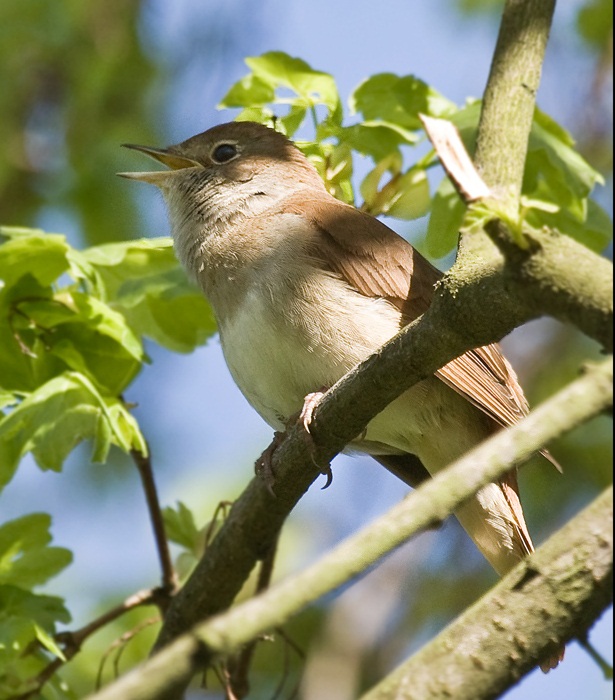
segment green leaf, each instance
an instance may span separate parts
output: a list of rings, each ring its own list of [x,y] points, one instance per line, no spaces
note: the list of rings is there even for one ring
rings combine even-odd
[[[332,111],[338,107],[339,97],[335,81],[330,74],[314,70],[304,61],[298,58],[294,58],[283,52],[269,52],[260,56],[246,58],[245,62],[252,71],[255,77],[272,88],[285,87],[291,89],[304,100],[306,106],[312,106],[318,104],[324,104]]]
[[[91,248],[82,254],[100,277],[109,305],[124,316],[135,333],[148,337],[165,347],[178,352],[189,352],[206,341],[216,330],[215,322],[211,308],[201,292],[190,283],[174,255],[171,239],[146,239],[118,244],[112,244]]]
[[[12,477],[20,459],[30,451],[40,468],[59,471],[67,456],[78,443],[86,439],[94,439],[94,456],[98,459],[105,457],[111,443],[127,451],[134,448],[143,451],[144,441],[133,419],[127,417],[127,412],[119,400],[114,397],[103,398],[88,378],[75,372],[67,372],[48,381],[26,397],[22,402],[0,421],[0,487],[4,486]]]
[[[17,398],[12,392],[6,391],[0,387],[0,409],[10,406],[17,404]]]
[[[360,191],[365,203],[365,208],[370,211],[376,210],[375,201],[378,195],[380,182],[384,174],[388,171],[394,176],[399,174],[402,164],[401,154],[397,151],[393,151],[384,158],[379,161],[376,165],[364,178],[360,186]]]
[[[613,222],[603,209],[594,201],[590,199],[586,203],[587,207],[581,220],[567,209],[549,210],[545,207],[541,208],[534,207],[525,212],[525,223],[534,228],[539,229],[545,226],[559,231],[573,238],[597,253],[602,253],[613,236]]]
[[[551,135],[565,146],[573,148],[575,144],[574,138],[572,136],[565,128],[560,125],[550,116],[536,107],[534,111],[533,120],[534,124],[535,124]]]
[[[69,266],[67,255],[69,249],[64,236],[53,234],[48,234],[38,230],[6,227],[0,227],[0,236],[8,239],[0,245],[0,289],[9,286],[21,277],[27,274],[34,278],[42,285],[48,285],[55,281]]]
[[[67,660],[64,654],[51,635],[38,625],[34,625],[36,638],[41,644],[45,648],[58,658],[65,662]]]
[[[63,603],[62,599],[54,596],[35,594],[13,585],[0,585],[0,629],[2,629],[4,620],[11,617],[28,619],[48,630],[53,630],[57,622],[68,623],[71,618]]]
[[[299,105],[292,105],[287,114],[277,119],[275,124],[276,128],[282,131],[287,137],[291,138],[301,125],[307,113],[307,108]]]
[[[57,547],[48,547],[51,537],[49,530],[51,519],[48,514],[36,513],[27,515],[0,525],[0,585],[12,584],[27,589],[43,584],[71,563],[72,555],[69,550]]]
[[[273,110],[268,107],[262,107],[249,107],[244,109],[236,116],[235,121],[251,121],[263,124],[271,127],[277,121],[277,117],[273,111]]]
[[[584,6],[579,9],[577,19],[578,30],[587,43],[601,51],[605,50],[612,39],[613,17],[613,4],[611,0],[587,0]]]
[[[528,194],[537,188],[537,184],[541,179],[546,180],[550,188],[557,192],[568,190],[573,197],[579,199],[586,198],[596,184],[604,182],[602,176],[585,161],[580,154],[572,148],[572,141],[569,135],[551,119],[536,110],[535,117],[532,127],[528,147],[528,156],[524,180],[524,193]]]
[[[5,584],[0,586],[0,693],[10,684],[13,696],[16,687],[25,693],[28,688],[27,681],[43,669],[49,662],[48,658],[38,652],[38,645],[34,646],[34,642],[41,641],[52,651],[55,643],[45,644],[49,639],[53,640],[57,623],[69,623],[70,617],[61,598],[33,593],[13,585]]]
[[[202,538],[199,530],[196,525],[193,514],[187,506],[180,501],[177,501],[177,508],[167,507],[163,509],[163,515],[166,533],[169,540],[178,544],[191,552],[195,552],[198,548]]]
[[[128,324],[124,316],[93,296],[78,292],[57,294],[54,299],[46,300],[26,301],[19,305],[20,311],[39,327],[45,329],[43,340],[48,351],[65,362],[67,369],[72,369],[91,377],[99,386],[112,395],[119,395],[138,373],[145,358],[141,343]]]
[[[456,106],[423,81],[411,75],[400,77],[391,73],[380,73],[372,76],[359,85],[350,97],[351,111],[361,113],[365,121],[380,120],[410,130],[422,129],[418,114],[424,114],[436,117],[448,116],[456,110]]]
[[[400,77],[394,87],[394,93],[401,107],[405,110],[406,114],[417,118],[421,114],[434,117],[447,117],[457,111],[457,106],[428,84],[413,75]]]
[[[541,201],[556,206],[549,211],[547,207],[529,209],[526,215],[526,222],[537,229],[545,226],[559,230],[598,252],[602,251],[612,237],[612,223],[604,211],[588,197],[595,185],[604,183],[601,174],[589,165],[572,147],[573,141],[569,134],[546,115],[536,110],[530,137],[522,192],[528,199]]]
[[[431,203],[429,185],[426,173],[422,168],[412,168],[384,188],[383,192],[387,197],[387,202],[382,211],[386,215],[405,220],[412,220],[424,216],[428,213]]]
[[[266,105],[274,100],[275,96],[275,92],[272,84],[263,80],[259,77],[253,74],[248,74],[232,86],[220,102],[217,108],[249,107]]]
[[[416,135],[409,131],[384,122],[367,121],[360,124],[337,130],[336,135],[340,142],[361,153],[370,156],[377,162],[395,151],[399,152],[399,146],[406,144],[414,144],[417,140]]]
[[[33,276],[26,274],[17,279],[13,284],[0,290],[0,382],[5,390],[12,390],[16,392],[31,391],[41,382],[53,376],[58,370],[62,372],[62,364],[49,357],[44,346],[40,345],[40,339],[44,332],[34,326],[27,318],[22,315],[20,307],[23,299],[37,299],[42,302],[52,296],[51,287],[41,285]]]
[[[431,212],[425,242],[425,248],[428,255],[437,259],[445,256],[456,246],[460,229],[463,223],[466,206],[457,193],[449,179],[445,177],[440,184],[432,201]]]

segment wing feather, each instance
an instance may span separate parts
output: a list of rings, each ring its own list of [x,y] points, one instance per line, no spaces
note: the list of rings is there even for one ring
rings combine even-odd
[[[417,252],[409,243],[378,220],[333,198],[323,201],[322,193],[318,192],[312,197],[304,191],[285,200],[283,211],[307,217],[319,233],[315,240],[313,254],[328,269],[340,275],[361,294],[386,299],[401,311],[401,325],[405,325],[424,313],[431,303],[436,285],[443,274]],[[436,376],[486,414],[494,421],[494,426],[512,426],[529,412],[529,407],[514,370],[496,343],[469,351],[436,371]],[[541,453],[559,469],[559,465],[548,452]],[[507,485],[516,493],[516,478]]]

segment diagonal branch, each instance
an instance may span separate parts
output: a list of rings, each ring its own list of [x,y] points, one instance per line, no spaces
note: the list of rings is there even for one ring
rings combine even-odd
[[[437,700],[486,700],[498,697],[533,668],[550,641],[566,641],[583,636],[613,599],[613,493],[610,487],[579,515],[559,531],[533,555],[431,641],[366,694],[360,700]]]
[[[505,264],[500,256],[487,251],[485,259],[464,255],[441,286],[429,310],[373,356],[343,378],[325,397],[315,412],[311,428],[321,462],[329,460],[362,431],[369,421],[408,388],[469,349],[497,341],[519,325],[546,313],[574,323],[609,349],[612,345],[612,299],[607,295],[613,281],[610,264],[563,235],[556,244],[548,236],[522,253],[525,258]],[[260,481],[254,480],[235,504],[221,531],[183,589],[171,604],[157,646],[161,647],[186,630],[197,620],[216,614],[230,605],[255,564],[271,546],[288,514],[319,474],[300,431],[295,428],[274,456],[273,465],[276,472],[276,498],[272,497]],[[522,61],[534,66],[533,74],[539,75],[549,25],[542,22],[543,39],[530,43]],[[552,0],[525,1],[524,6],[534,8],[543,16]],[[504,151],[496,154],[485,146],[482,158],[508,159],[512,155]],[[598,288],[597,301],[590,298],[588,314],[583,291]],[[520,0],[513,0],[509,5],[518,6]]]
[[[535,108],[536,95],[539,87],[543,62],[555,7],[555,0],[507,0],[503,12],[497,42],[483,99],[474,161],[484,181],[501,196],[510,200],[513,218],[517,212],[525,166],[529,136]]]
[[[162,650],[153,658],[95,696],[97,700],[139,698],[144,700],[177,698],[196,670],[217,656],[231,653],[264,632],[282,624],[307,605],[356,576],[416,533],[443,519],[485,484],[498,479],[513,466],[522,462],[541,446],[607,408],[612,404],[612,359],[588,369],[588,373],[561,391],[508,431],[502,431],[429,481],[371,525],[348,539],[306,570],[278,584],[265,593],[227,612],[201,624]],[[545,640],[538,652],[544,653],[550,641]]]

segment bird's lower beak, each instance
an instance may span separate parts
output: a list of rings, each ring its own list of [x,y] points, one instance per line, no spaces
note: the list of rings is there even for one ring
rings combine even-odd
[[[134,144],[123,144],[123,146],[130,149],[139,151],[168,166],[172,170],[177,170],[199,166],[199,163],[189,158],[182,156],[167,149],[156,148]],[[169,177],[169,171],[146,171],[144,172],[126,172],[116,173],[121,177],[148,182],[157,185]]]

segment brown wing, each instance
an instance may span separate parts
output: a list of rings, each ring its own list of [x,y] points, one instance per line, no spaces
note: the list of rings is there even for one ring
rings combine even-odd
[[[309,217],[312,223],[320,233],[315,253],[332,270],[340,275],[363,295],[385,298],[401,310],[404,325],[424,313],[431,303],[434,287],[442,274],[415,250],[412,246],[386,226],[372,217],[332,198],[324,201],[321,193],[311,199],[304,191],[300,196],[292,196],[285,202],[284,211]]]
[[[313,197],[304,192],[286,200],[284,211],[308,217],[321,234],[317,242],[317,253],[329,268],[339,274],[363,295],[385,298],[402,311],[402,324],[407,324],[425,312],[431,303],[435,286],[443,274],[424,258],[406,241],[378,220],[354,208],[331,198],[324,202],[321,191]],[[436,372],[436,376],[493,419],[497,425],[511,426],[528,413],[528,405],[515,373],[497,345],[493,344],[467,352]],[[545,456],[557,466],[552,457],[545,451]]]
[[[489,345],[468,352],[452,361],[436,372],[436,376],[457,391],[501,425],[508,426],[512,425],[529,412],[529,407],[514,371],[497,346]]]

